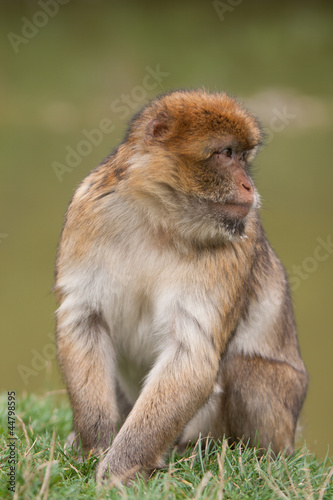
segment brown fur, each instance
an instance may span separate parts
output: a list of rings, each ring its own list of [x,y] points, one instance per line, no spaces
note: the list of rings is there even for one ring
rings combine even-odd
[[[223,393],[221,397],[221,418],[217,421],[218,435],[227,435],[232,443],[242,439],[266,449],[270,447],[275,454],[282,450],[292,453],[294,446],[294,437],[298,416],[303,403],[307,380],[306,374],[302,371],[297,370],[286,363],[258,357],[228,356],[222,361],[221,382]]]
[[[225,94],[209,94],[203,91],[184,91],[167,94],[155,100],[134,118],[124,141],[78,188],[69,207],[59,247],[56,270],[56,292],[60,305],[57,317],[57,336],[58,356],[73,408],[75,433],[80,435],[84,451],[106,449],[114,441],[98,469],[99,480],[109,474],[126,481],[136,474],[161,466],[168,447],[177,440],[182,446],[200,433],[220,438],[225,435],[233,441],[240,439],[265,447],[271,446],[274,452],[293,449],[296,422],[306,393],[307,375],[300,356],[291,302],[284,270],[265,237],[258,214],[258,198],[249,170],[249,161],[262,140],[257,121],[233,99]]]

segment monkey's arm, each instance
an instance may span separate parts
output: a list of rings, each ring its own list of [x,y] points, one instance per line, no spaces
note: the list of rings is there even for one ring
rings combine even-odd
[[[89,307],[65,307],[71,302],[71,298],[67,298],[58,312],[57,331],[57,343],[58,359],[63,371],[73,410],[74,428],[77,437],[79,433],[83,452],[87,453],[93,448],[95,453],[99,453],[100,448],[105,449],[109,446],[112,435],[116,433],[120,419],[117,405],[115,375],[116,370],[114,349],[109,335],[108,328],[102,316],[95,312],[89,312]],[[79,441],[77,439],[76,446],[80,449]]]
[[[216,379],[218,368],[218,356],[212,347],[212,343],[207,339],[202,339],[199,348],[195,349],[191,346],[175,342],[171,342],[157,360],[147,379],[141,394],[103,461],[99,465],[97,477],[100,480],[110,474],[123,481],[130,480],[137,472],[148,471],[163,466],[163,455],[187,423],[209,396],[212,390]]]

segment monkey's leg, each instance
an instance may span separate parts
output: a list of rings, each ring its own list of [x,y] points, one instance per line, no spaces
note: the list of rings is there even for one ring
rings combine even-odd
[[[72,318],[73,314],[60,312],[58,316],[57,339],[58,356],[60,364],[69,393],[73,411],[75,435],[79,433],[84,453],[93,448],[96,454],[101,449],[105,449],[110,446],[110,439],[117,430],[119,415],[117,405],[115,374],[115,359],[114,352],[105,322],[100,314],[92,314],[75,322]]]
[[[218,357],[211,347],[202,345],[199,352],[192,352],[189,346],[175,345],[169,345],[157,361],[149,374],[144,387],[132,410],[113,443],[111,448],[99,466],[97,476],[98,481],[109,475],[126,482],[134,477],[137,472],[148,471],[163,466],[163,455],[167,450],[193,415],[207,399],[212,390],[218,370]]]
[[[221,382],[223,391],[221,397],[221,421],[220,434],[230,437],[232,441],[242,440],[246,443],[249,439],[251,445],[258,445],[263,448],[267,449],[269,445],[275,454],[285,449],[288,453],[293,452],[296,425],[300,410],[305,397],[307,382],[307,374],[297,370],[288,364],[281,362],[254,356],[250,357],[239,355],[228,355],[222,362]]]

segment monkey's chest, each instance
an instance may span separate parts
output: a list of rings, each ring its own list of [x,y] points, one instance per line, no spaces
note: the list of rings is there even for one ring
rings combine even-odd
[[[118,287],[118,292],[111,300],[106,315],[108,319],[110,334],[112,338],[116,353],[117,373],[120,384],[132,404],[137,398],[141,390],[144,378],[154,364],[157,355],[156,350],[156,339],[154,336],[154,316],[151,301],[143,291],[133,290],[128,285],[121,293]]]
[[[117,373],[120,384],[130,402],[133,404],[139,395],[145,377],[153,365],[156,358],[156,351],[153,333],[153,322],[152,313],[147,304],[141,303],[140,308],[124,311],[116,333]],[[135,299],[132,304],[135,304]]]

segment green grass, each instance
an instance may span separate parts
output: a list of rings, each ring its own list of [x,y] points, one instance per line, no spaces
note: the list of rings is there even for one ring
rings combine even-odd
[[[97,498],[114,499],[163,499],[203,498],[212,499],[264,499],[293,498],[316,500],[333,498],[333,459],[328,457],[324,460],[319,460],[304,447],[296,452],[292,457],[279,456],[276,460],[267,455],[260,456],[257,450],[239,445],[234,449],[230,449],[225,442],[216,444],[211,440],[199,440],[194,447],[182,455],[172,452],[169,458],[167,468],[153,473],[147,482],[139,478],[129,487],[121,485],[111,488],[97,489],[95,478],[97,457],[92,456],[82,463],[78,463],[72,450],[65,443],[71,428],[71,411],[63,391],[53,391],[40,396],[25,394],[16,397],[16,447],[17,455],[16,478],[16,489],[14,494],[8,491],[7,475],[8,469],[8,447],[9,438],[8,427],[7,394],[2,394],[0,398],[1,435],[0,468],[0,498],[33,499]]]

